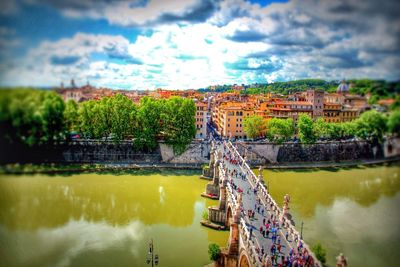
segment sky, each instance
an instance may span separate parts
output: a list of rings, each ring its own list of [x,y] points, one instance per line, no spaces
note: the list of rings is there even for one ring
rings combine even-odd
[[[288,0],[271,1],[253,0],[130,0],[2,0],[0,4],[0,86],[21,86],[50,87],[59,86],[62,82],[68,87],[72,78],[79,87],[89,82],[93,86],[120,89],[196,89],[218,84],[241,84],[266,83],[311,78],[334,80],[357,78],[400,80],[400,1],[392,0],[379,1],[375,0]]]

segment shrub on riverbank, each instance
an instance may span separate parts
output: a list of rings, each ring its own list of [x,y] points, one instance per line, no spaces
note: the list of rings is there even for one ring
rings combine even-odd
[[[209,244],[208,248],[208,252],[210,259],[210,260],[215,261],[217,261],[219,259],[221,251],[219,245],[218,245],[214,243],[210,244]]]

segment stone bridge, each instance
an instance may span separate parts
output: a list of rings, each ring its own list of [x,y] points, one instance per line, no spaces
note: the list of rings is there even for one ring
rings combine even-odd
[[[217,262],[218,266],[279,266],[322,266],[295,228],[289,212],[289,204],[290,198],[286,194],[283,209],[279,208],[268,192],[268,188],[263,184],[262,167],[258,178],[254,173],[238,151],[236,147],[229,141],[217,142],[213,141],[211,150],[209,166],[204,171],[202,175],[213,179],[206,185],[206,191],[203,196],[219,200],[218,206],[208,208],[208,220],[201,221],[202,225],[218,229],[229,229],[230,233],[227,247],[221,249],[221,257]]]

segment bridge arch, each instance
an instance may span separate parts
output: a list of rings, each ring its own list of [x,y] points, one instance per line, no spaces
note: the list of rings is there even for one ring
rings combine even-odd
[[[233,221],[233,215],[232,206],[230,205],[228,205],[226,215],[225,225],[228,227],[230,227],[230,226]]]
[[[252,266],[250,264],[249,256],[248,258],[246,251],[245,253],[245,250],[242,250],[239,257],[239,262],[238,267],[248,267]]]

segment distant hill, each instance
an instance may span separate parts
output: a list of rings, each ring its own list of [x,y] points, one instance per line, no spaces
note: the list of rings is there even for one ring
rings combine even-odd
[[[277,82],[266,84],[256,84],[245,86],[246,89],[241,91],[242,94],[254,94],[267,93],[269,92],[286,95],[291,93],[304,91],[311,88],[316,89],[321,89],[328,92],[335,92],[340,82],[341,81],[327,81],[320,79],[301,79],[303,80],[298,80],[283,82]],[[391,82],[382,80],[360,79],[353,79],[345,81],[350,84],[350,92],[354,94],[358,94],[363,96],[370,93],[370,104],[375,104],[378,100],[388,98],[398,98],[400,94],[400,81]],[[232,85],[216,85],[212,91],[210,87],[203,89],[198,91],[207,92],[211,91],[216,92],[227,92],[231,91]]]

